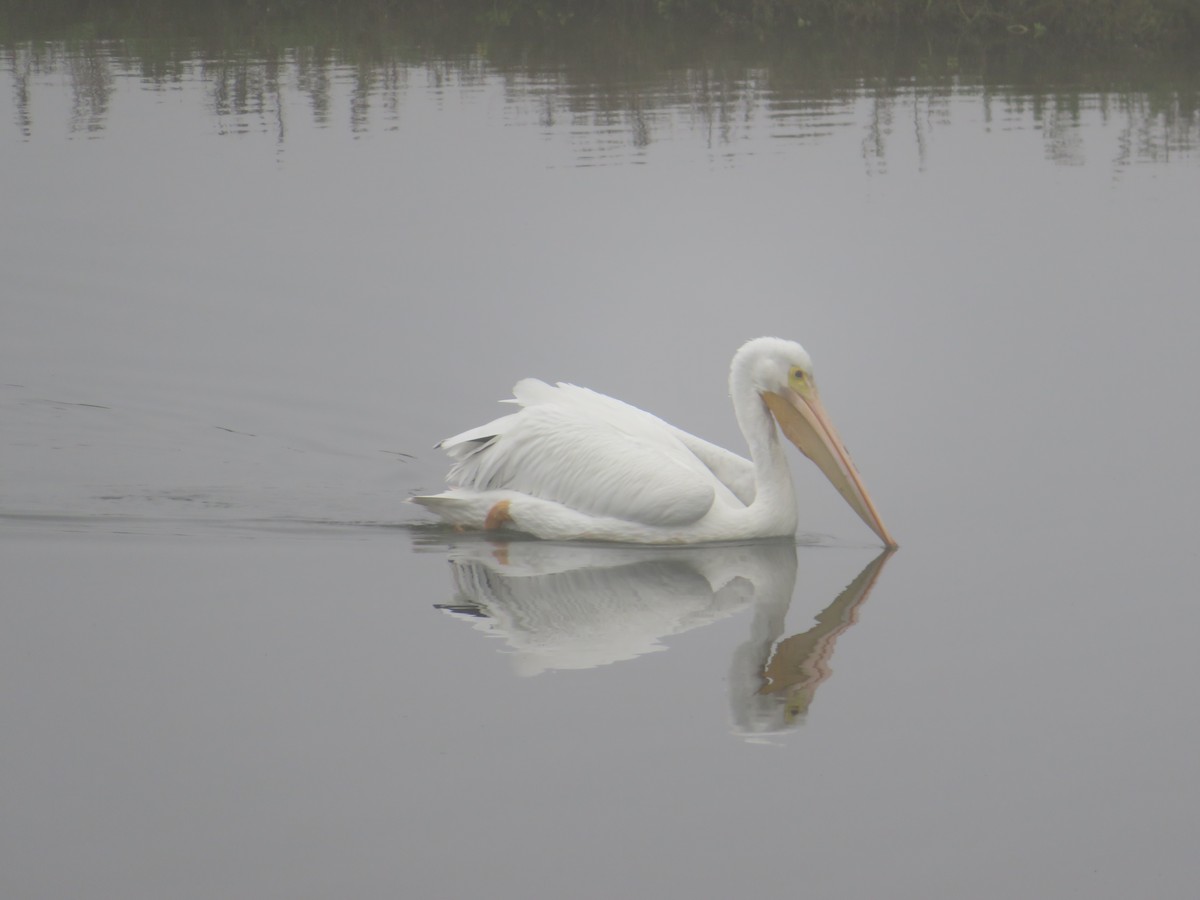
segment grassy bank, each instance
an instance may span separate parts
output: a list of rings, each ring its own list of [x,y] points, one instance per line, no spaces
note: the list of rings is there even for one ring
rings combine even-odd
[[[575,19],[614,14],[633,20],[655,18],[668,23],[767,37],[808,29],[849,29],[874,32],[923,31],[945,34],[1054,36],[1074,43],[1088,45],[1140,43],[1159,45],[1191,44],[1200,40],[1200,0],[619,0],[615,3],[590,0],[509,0],[505,2],[477,4],[482,14],[510,22],[539,21],[564,25]]]
[[[450,3],[434,0],[175,0],[0,0],[0,40],[82,36],[125,38],[167,32],[194,37],[229,28],[281,38],[286,34],[318,28],[334,34],[394,29],[399,23],[417,39],[434,39],[445,32],[518,30],[549,35],[598,27],[625,31],[668,29],[768,41],[802,33],[924,33],[945,37],[1045,39],[1076,47],[1131,47],[1163,49],[1200,47],[1200,0],[460,0]]]

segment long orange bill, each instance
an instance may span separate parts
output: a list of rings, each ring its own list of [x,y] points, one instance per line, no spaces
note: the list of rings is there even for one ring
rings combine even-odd
[[[789,389],[782,393],[766,392],[762,396],[785,434],[800,451],[815,463],[859,516],[884,542],[887,547],[898,546],[884,525],[849,455],[823,407],[816,389],[814,385],[801,393]]]

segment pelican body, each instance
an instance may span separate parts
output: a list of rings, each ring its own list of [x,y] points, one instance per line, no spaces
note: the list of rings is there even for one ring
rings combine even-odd
[[[759,338],[742,345],[732,360],[729,383],[734,410],[749,449],[749,460],[683,431],[636,407],[581,387],[523,379],[512,390],[518,411],[445,440],[438,445],[454,459],[445,493],[411,498],[459,528],[519,531],[550,540],[593,540],[656,544],[701,543],[794,535],[797,525],[797,506],[789,467],[779,431],[815,463],[886,546],[896,546],[869,497],[859,475],[823,407],[813,378],[811,357],[798,343],[775,338]]]

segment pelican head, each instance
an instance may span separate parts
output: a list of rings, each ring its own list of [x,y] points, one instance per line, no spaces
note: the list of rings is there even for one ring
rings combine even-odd
[[[813,461],[865,523],[890,547],[898,546],[884,525],[851,458],[823,406],[813,376],[812,359],[798,343],[776,338],[760,338],[744,344],[735,357],[732,370],[734,379],[748,377],[785,436],[806,456]]]

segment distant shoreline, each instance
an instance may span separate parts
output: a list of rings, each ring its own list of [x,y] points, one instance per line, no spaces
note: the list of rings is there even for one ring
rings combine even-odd
[[[282,40],[336,39],[338,34],[397,29],[418,36],[435,36],[450,31],[489,34],[508,32],[548,36],[596,28],[621,33],[627,38],[673,30],[760,41],[773,41],[803,34],[860,35],[925,34],[931,37],[1047,41],[1081,49],[1127,48],[1165,50],[1200,47],[1200,0],[952,0],[461,0],[449,3],[436,0],[340,0],[336,5],[320,0],[42,0],[34,5],[11,1],[0,4],[0,43],[34,39],[115,38],[165,32],[190,36],[234,29]]]

